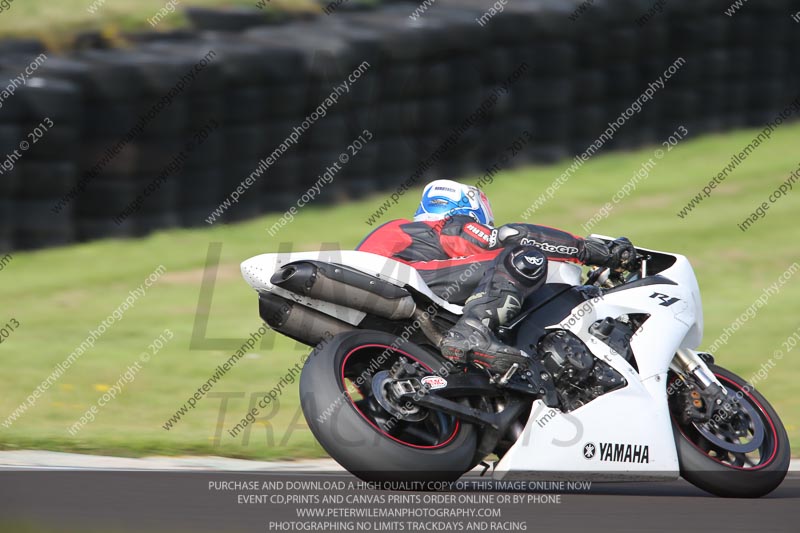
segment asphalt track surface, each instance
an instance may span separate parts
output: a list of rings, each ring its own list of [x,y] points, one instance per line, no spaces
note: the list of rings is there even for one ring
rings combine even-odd
[[[356,482],[356,478],[340,472],[326,474],[271,472],[248,473],[224,472],[51,470],[0,470],[0,532],[35,533],[47,531],[92,532],[255,532],[278,531],[269,522],[292,521],[310,522],[310,518],[297,518],[297,505],[276,505],[236,502],[242,491],[211,489],[212,482],[300,480],[305,479]],[[711,496],[682,480],[657,483],[593,483],[589,491],[545,491],[516,493],[539,497],[534,503],[495,505],[442,505],[451,508],[501,508],[503,517],[477,520],[501,522],[517,530],[536,531],[631,532],[659,531],[800,532],[800,472],[790,472],[783,484],[771,494],[761,499],[725,499]],[[459,531],[469,531],[467,519],[415,518],[415,522],[383,531],[426,531],[418,525],[423,522],[426,527],[451,527],[458,522],[464,523]],[[466,490],[453,492],[393,492],[362,490],[361,494],[448,495],[466,495],[471,499],[513,493]],[[271,494],[312,494],[312,490],[276,491]],[[358,522],[363,520],[332,518],[327,520]],[[340,507],[377,507],[368,505],[341,505]],[[467,479],[480,480],[473,473]],[[325,531],[322,526],[311,531]],[[486,530],[501,530],[498,526]]]

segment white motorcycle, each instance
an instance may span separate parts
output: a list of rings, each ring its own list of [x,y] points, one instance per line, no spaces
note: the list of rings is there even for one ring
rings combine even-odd
[[[671,480],[681,476],[698,487],[724,497],[760,497],[774,490],[787,474],[791,448],[782,422],[765,398],[742,378],[715,364],[712,355],[696,351],[702,339],[703,317],[699,287],[689,261],[682,255],[639,249],[636,264],[626,276],[595,268],[582,283],[582,268],[571,263],[549,262],[547,283],[524,302],[521,313],[498,333],[503,340],[532,354],[528,368],[513,367],[500,376],[474,365],[455,366],[443,358],[435,346],[459,317],[462,308],[435,295],[413,267],[384,257],[357,251],[331,251],[258,255],[242,263],[243,278],[259,293],[260,317],[278,332],[316,348],[305,362],[300,381],[301,404],[308,425],[325,450],[344,468],[365,480],[439,481],[456,479],[494,454],[497,458],[492,474],[495,479],[520,478],[630,480]]]

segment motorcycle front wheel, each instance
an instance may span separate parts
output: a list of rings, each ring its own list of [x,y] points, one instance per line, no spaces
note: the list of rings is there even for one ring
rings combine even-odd
[[[315,351],[308,359],[301,373],[300,388],[302,410],[312,432],[329,455],[350,472],[366,481],[449,481],[457,479],[472,466],[477,446],[477,435],[474,427],[442,413],[418,408],[411,405],[395,406],[375,377],[385,375],[401,357],[410,363],[417,363],[424,373],[435,374],[443,367],[444,360],[410,342],[402,342],[395,336],[377,331],[359,330],[338,335]]]
[[[766,495],[779,486],[788,472],[791,453],[788,437],[782,422],[773,408],[764,397],[742,378],[723,368],[713,364],[708,364],[711,370],[726,389],[739,400],[739,408],[734,412],[713,416],[711,421],[700,424],[695,422],[681,423],[675,411],[681,407],[673,404],[673,426],[682,477],[694,485],[713,494],[725,497],[756,498]]]

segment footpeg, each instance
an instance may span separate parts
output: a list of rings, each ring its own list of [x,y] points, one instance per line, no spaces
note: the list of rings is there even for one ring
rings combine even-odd
[[[513,363],[512,365],[506,372],[497,382],[501,386],[506,385],[511,378],[519,368],[519,363]]]

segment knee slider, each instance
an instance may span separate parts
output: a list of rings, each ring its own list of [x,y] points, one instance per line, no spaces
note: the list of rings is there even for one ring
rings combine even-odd
[[[510,275],[525,287],[529,288],[539,284],[545,280],[547,272],[547,258],[538,248],[531,246],[517,246],[510,251],[505,260],[505,266]]]

